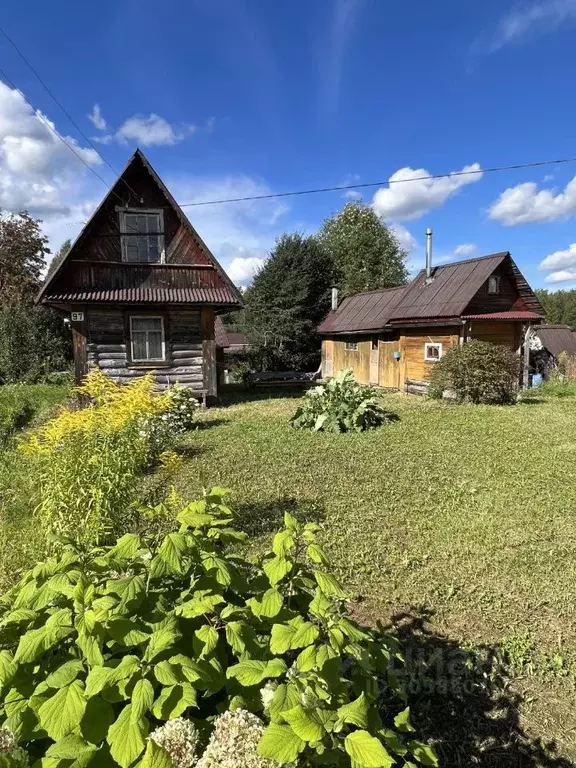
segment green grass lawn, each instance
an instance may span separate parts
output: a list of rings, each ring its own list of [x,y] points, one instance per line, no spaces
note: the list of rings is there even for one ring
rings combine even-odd
[[[576,703],[573,692],[576,675],[576,398],[534,400],[512,407],[458,406],[387,393],[383,402],[400,420],[373,432],[355,435],[315,434],[291,429],[286,422],[297,406],[294,397],[260,399],[209,410],[201,416],[203,428],[189,435],[186,463],[176,485],[185,498],[195,498],[203,485],[220,484],[233,490],[233,503],[256,548],[277,527],[286,508],[303,518],[323,521],[325,547],[356,600],[355,610],[364,621],[384,620],[401,633],[410,630],[420,638],[452,648],[504,647],[509,664],[506,674],[515,678],[511,689],[524,694],[521,718],[514,703],[505,717],[518,716],[512,728],[519,745],[523,728],[527,739],[556,739],[562,752],[576,759]],[[534,753],[523,763],[527,745],[516,753],[506,746],[506,761],[500,747],[445,753],[446,765],[572,765]]]

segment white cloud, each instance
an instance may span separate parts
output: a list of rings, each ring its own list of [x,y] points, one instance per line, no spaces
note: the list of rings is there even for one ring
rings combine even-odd
[[[534,182],[528,182],[506,189],[492,205],[488,211],[489,218],[499,221],[508,226],[534,222],[549,222],[568,218],[576,213],[576,176],[561,191],[550,189],[538,189],[538,185]]]
[[[572,243],[567,249],[556,251],[550,254],[540,263],[539,268],[545,270],[557,270],[569,267],[576,267],[576,243]]]
[[[476,50],[491,54],[510,44],[517,44],[538,36],[551,32],[576,19],[576,0],[540,0],[530,5],[518,6],[504,16],[499,22],[495,30],[490,36],[479,39],[474,46]]]
[[[99,104],[95,103],[93,107],[92,112],[88,114],[88,119],[90,120],[97,130],[103,131],[107,129],[107,124],[104,118],[103,118]]]
[[[457,256],[467,256],[475,253],[478,249],[477,245],[469,243],[466,243],[455,246],[454,253]]]
[[[106,144],[113,142],[124,144],[131,142],[144,146],[174,145],[196,132],[197,127],[191,124],[176,126],[170,123],[164,118],[154,113],[147,116],[137,114],[127,119],[116,132],[99,137],[94,137],[95,141]],[[214,122],[209,121],[211,131]]]
[[[234,258],[228,266],[226,270],[231,280],[238,285],[249,283],[267,260],[263,257],[252,256],[246,257],[239,256]]]
[[[555,271],[546,277],[545,280],[546,283],[555,283],[571,281],[576,280],[576,269],[567,269],[565,270]]]
[[[380,189],[375,193],[372,204],[378,215],[399,220],[409,220],[418,219],[431,210],[438,208],[451,196],[464,186],[479,181],[483,175],[478,162],[463,168],[461,172],[453,172],[447,176],[435,179],[421,179],[430,175],[427,170],[404,167],[395,172],[389,179],[391,185]],[[463,172],[470,175],[454,175]]]
[[[44,116],[34,110],[21,93],[0,82],[0,209],[11,211],[27,210],[33,215],[42,217],[67,216],[72,212],[70,201],[84,182],[88,171],[83,162],[90,166],[98,164],[102,161],[93,149],[81,147],[76,140],[68,136],[56,135],[43,121],[48,122],[55,132],[55,125]],[[61,139],[73,148],[74,153]]]
[[[399,242],[400,246],[409,254],[417,248],[417,241],[409,230],[403,225],[399,223],[391,223],[390,227]]]

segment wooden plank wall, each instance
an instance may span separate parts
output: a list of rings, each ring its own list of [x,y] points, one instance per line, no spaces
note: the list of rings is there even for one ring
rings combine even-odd
[[[203,344],[199,310],[182,310],[174,308],[158,313],[164,315],[167,350],[167,362],[155,368],[150,366],[130,365],[127,353],[127,319],[125,311],[120,308],[99,308],[88,310],[88,365],[90,369],[99,368],[114,381],[124,383],[153,371],[158,390],[163,390],[177,383],[194,390],[204,391],[208,389],[204,380]],[[138,314],[136,307],[131,314]]]
[[[406,380],[428,381],[434,363],[424,360],[425,343],[442,343],[444,353],[451,347],[459,343],[459,329],[455,327],[439,327],[431,328],[426,331],[422,328],[403,331],[400,341],[400,350],[402,363],[399,387],[403,389]]]
[[[521,335],[521,322],[508,322],[472,321],[472,326],[470,338],[506,346],[516,351],[520,345]]]
[[[370,358],[371,340],[361,340],[357,338],[353,340],[358,342],[358,351],[347,351],[345,348],[345,341],[333,340],[333,376],[343,369],[352,369],[356,380],[360,383],[365,384],[369,384],[370,372]]]

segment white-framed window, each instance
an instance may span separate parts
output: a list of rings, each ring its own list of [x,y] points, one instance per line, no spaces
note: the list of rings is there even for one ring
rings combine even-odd
[[[500,276],[491,276],[488,280],[488,294],[500,294]]]
[[[356,342],[347,342],[349,341],[345,342],[345,351],[354,352],[358,351],[358,343]]]
[[[163,317],[159,316],[151,316],[130,316],[130,333],[131,355],[132,362],[161,362],[166,360],[165,351],[166,349]]]
[[[125,209],[120,211],[120,222],[122,253],[122,260],[127,262],[146,263],[164,263],[164,219],[162,210]]]
[[[443,351],[443,345],[440,343],[426,343],[424,350],[424,359],[427,361],[435,362],[441,359]]]

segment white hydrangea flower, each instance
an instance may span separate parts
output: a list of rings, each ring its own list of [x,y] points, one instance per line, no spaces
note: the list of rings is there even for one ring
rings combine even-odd
[[[268,709],[273,699],[277,686],[277,684],[271,681],[268,681],[265,686],[261,689],[260,693],[263,706],[265,711]]]
[[[196,768],[278,768],[278,764],[274,761],[259,756],[257,752],[257,746],[264,731],[264,725],[258,717],[246,710],[238,709],[233,712],[229,711],[217,718],[214,729],[207,747]]]
[[[189,721],[180,717],[168,721],[162,726],[153,731],[150,735],[154,742],[165,749],[171,758],[175,768],[190,768],[196,765],[198,758],[196,752],[198,741],[198,734],[194,725]]]
[[[27,752],[17,745],[16,739],[13,733],[6,727],[0,727],[0,754],[10,754],[10,756],[15,763],[22,768],[27,768],[29,765],[29,758]]]

